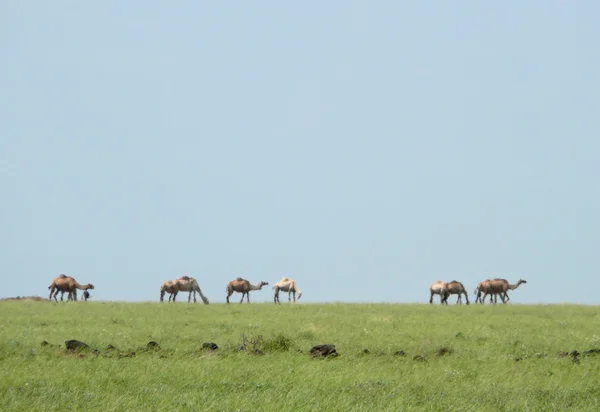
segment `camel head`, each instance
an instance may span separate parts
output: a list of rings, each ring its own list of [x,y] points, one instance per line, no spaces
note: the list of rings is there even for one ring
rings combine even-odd
[[[90,283],[85,286],[87,291],[88,288],[89,289],[95,289],[94,285]]]
[[[261,281],[258,286],[259,291],[263,286],[266,286],[270,283],[262,281]]]
[[[298,290],[297,293],[298,291],[297,300],[299,300],[302,296],[302,292]]]
[[[520,284],[525,284],[528,282],[525,280],[520,279],[518,282]]]

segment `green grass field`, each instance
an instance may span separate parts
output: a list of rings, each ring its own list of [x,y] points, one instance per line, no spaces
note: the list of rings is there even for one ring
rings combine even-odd
[[[569,305],[484,305],[459,306],[383,304],[226,304],[71,302],[0,301],[0,395],[3,411],[93,410],[116,411],[147,410],[207,410],[211,411],[304,410],[316,411],[427,410],[596,410],[600,409],[600,355],[584,355],[585,350],[600,348],[600,321],[598,307]],[[320,343],[335,343],[339,357],[313,360],[308,349]],[[65,348],[65,340],[79,339],[99,352],[70,353]],[[202,350],[202,342],[216,342],[220,348],[213,352]],[[160,343],[160,351],[145,350],[149,340]],[[560,351],[581,351],[580,357],[558,356]],[[446,348],[451,352],[439,357],[439,348]],[[239,351],[244,340],[247,350]],[[107,350],[111,344],[119,350]],[[263,355],[252,352],[259,348]]]

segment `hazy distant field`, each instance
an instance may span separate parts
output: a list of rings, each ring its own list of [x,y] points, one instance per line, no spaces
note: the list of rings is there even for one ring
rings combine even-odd
[[[494,410],[595,410],[600,408],[600,355],[560,356],[557,352],[600,348],[600,323],[598,307],[498,305],[447,306],[374,304],[251,304],[139,304],[88,302],[66,303],[0,301],[0,395],[4,410],[208,410],[212,411],[305,410]],[[319,343],[335,343],[340,357],[324,360],[310,359],[308,349]],[[65,349],[64,340],[81,339],[100,353],[69,354]],[[214,354],[201,349],[202,342],[215,342],[221,347]],[[145,351],[148,341],[159,342],[161,351]],[[436,354],[442,346],[451,352],[440,357]],[[247,350],[238,351],[245,334]],[[119,350],[106,350],[109,343]],[[257,347],[264,355],[251,353]],[[418,354],[426,360],[414,359]]]

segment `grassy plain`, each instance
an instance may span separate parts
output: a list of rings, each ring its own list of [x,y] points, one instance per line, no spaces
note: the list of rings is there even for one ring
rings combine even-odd
[[[266,411],[443,410],[501,411],[516,410],[600,410],[600,356],[580,356],[577,363],[557,352],[600,348],[600,313],[597,307],[569,305],[485,305],[457,306],[385,304],[222,304],[81,302],[61,303],[26,301],[0,301],[0,396],[4,411],[95,410],[113,411],[148,410]],[[314,344],[333,343],[341,356],[326,360],[311,359],[307,353]],[[99,353],[72,354],[65,351],[64,341],[77,338],[98,349]],[[220,347],[215,353],[202,350],[202,342],[216,342]],[[148,341],[159,342],[161,351],[145,351]],[[437,353],[442,346],[452,352],[439,357]],[[244,335],[248,350],[239,351]],[[251,353],[255,346],[265,354]],[[119,351],[105,349],[113,344]],[[413,359],[420,354],[425,360]]]

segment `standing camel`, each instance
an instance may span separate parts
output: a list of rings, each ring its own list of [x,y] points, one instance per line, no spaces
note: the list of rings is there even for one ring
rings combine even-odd
[[[462,295],[464,294],[466,300],[466,304],[469,305],[468,295],[462,283],[455,280],[452,281],[444,284],[443,283],[440,294],[441,298],[441,304],[445,303],[447,306],[448,302],[447,301],[449,296],[453,294],[458,294],[457,304],[462,304]]]
[[[87,291],[89,289],[94,289],[93,284],[81,285],[72,277],[61,274],[56,278],[48,288],[50,291],[49,300],[51,300],[53,296],[56,302],[57,300],[57,296],[59,292],[67,292],[68,296],[67,300],[77,300],[77,295],[76,290],[78,289]],[[62,294],[61,299],[62,301]]]
[[[173,298],[173,302],[175,301],[175,297],[178,292],[179,288],[179,283],[176,281],[168,280],[161,285],[160,292],[160,302],[163,302],[165,293],[169,293],[169,301],[170,303]]]
[[[516,289],[522,284],[528,283],[526,282],[528,281],[520,279],[516,284],[511,284],[505,279],[499,279],[497,278],[489,281],[487,289],[485,292],[483,299],[484,301],[488,294],[499,294],[503,303],[507,303],[510,299],[508,296],[507,291]]]
[[[234,280],[230,281],[227,285],[226,290],[227,295],[226,300],[229,304],[229,297],[235,292],[242,293],[242,298],[240,302],[242,304],[245,294],[249,304],[249,292],[253,290],[261,290],[263,286],[268,285],[268,282],[261,281],[258,285],[251,285],[249,281],[239,277]]]
[[[302,294],[301,290],[297,286],[295,281],[286,277],[282,277],[273,287],[274,291],[275,291],[274,296],[274,303],[280,303],[279,298],[279,291],[288,292],[288,299],[290,302],[293,294],[294,303],[296,300],[296,293],[298,293],[298,300],[301,298]]]
[[[489,288],[489,284],[491,281],[490,279],[486,279],[478,284],[474,292],[476,296],[475,304],[476,303],[484,303],[484,300],[482,299],[482,295],[486,295],[489,294],[490,296],[490,303],[492,303],[497,300],[497,294],[491,292]]]
[[[209,304],[209,300],[207,298],[202,292],[195,278],[186,276],[182,276],[182,277],[173,282],[177,282],[178,286],[178,290],[174,293],[173,300],[175,301],[176,296],[179,291],[186,292],[190,292],[188,298],[188,303],[191,303],[192,293],[194,302],[197,302],[196,295],[197,291],[204,304]]]

